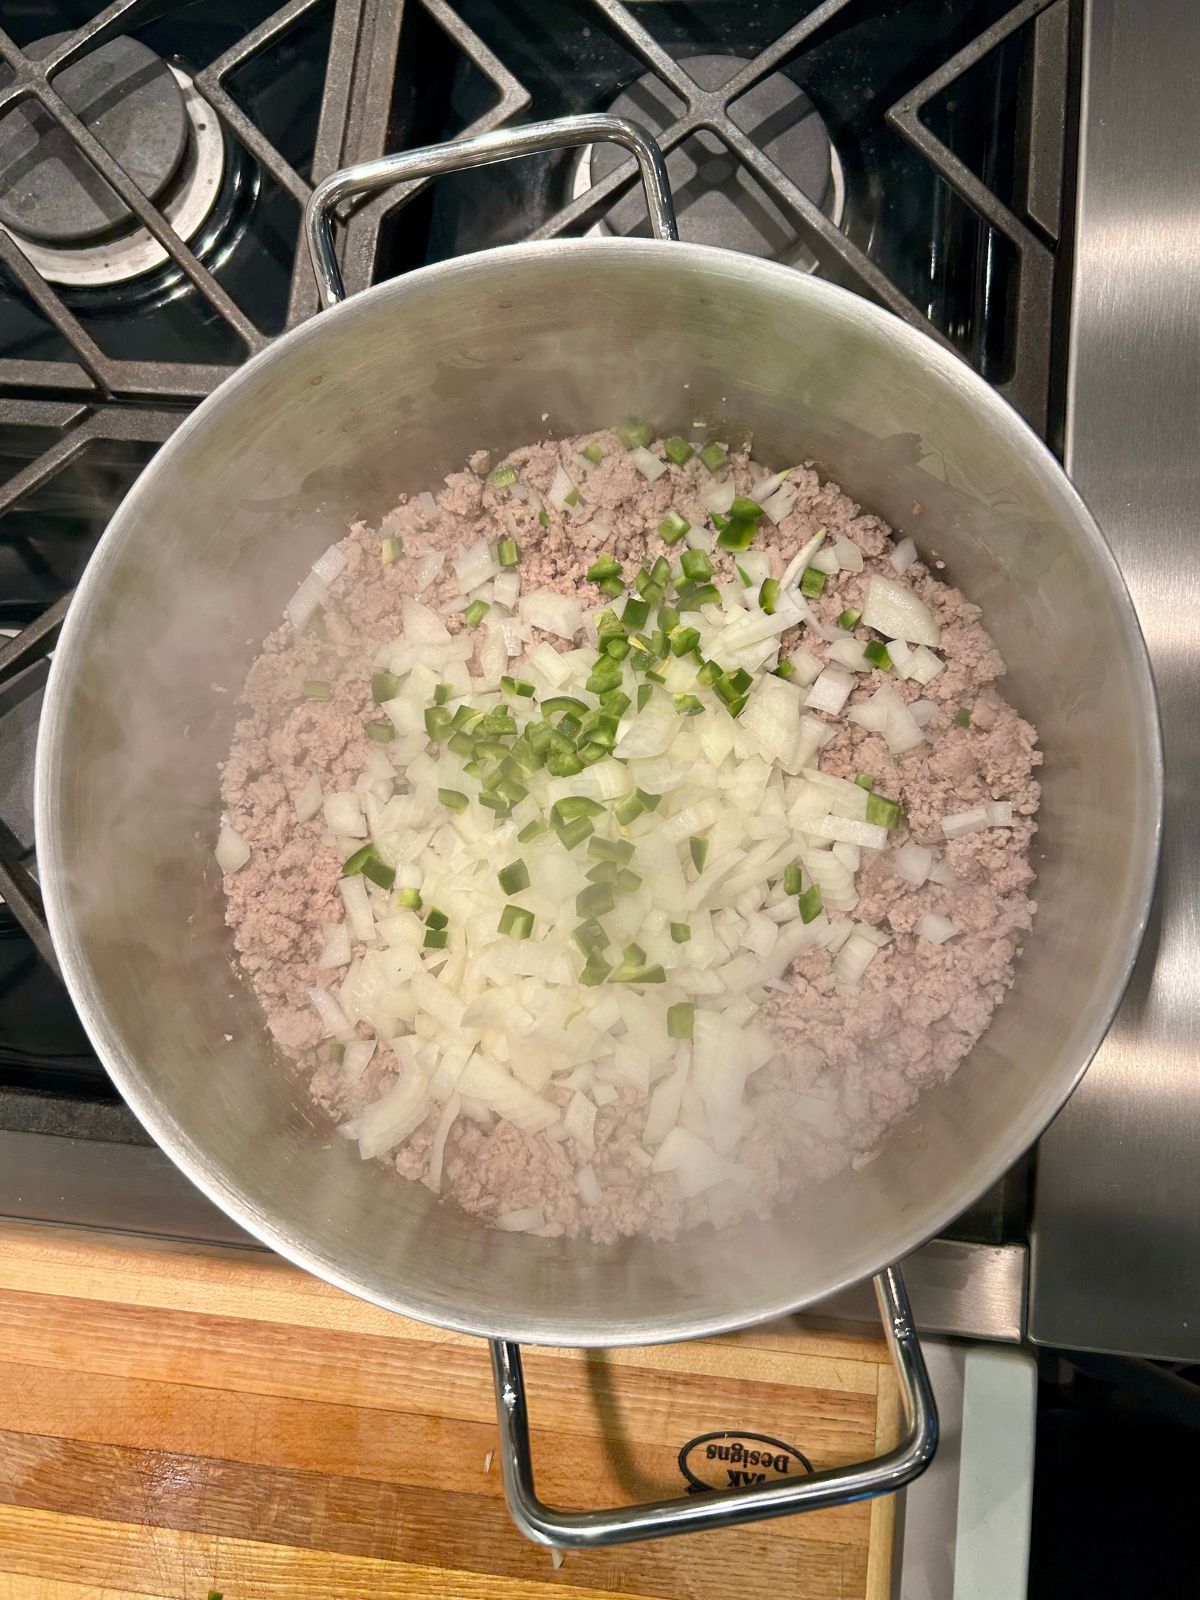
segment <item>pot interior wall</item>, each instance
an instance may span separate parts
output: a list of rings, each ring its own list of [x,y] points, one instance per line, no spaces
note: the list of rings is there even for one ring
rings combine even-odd
[[[816,281],[720,252],[614,241],[495,252],[380,287],[317,319],[245,368],[180,430],[126,500],[96,555],[59,649],[39,763],[39,829],[54,931],[82,1017],[123,1092],[163,1144],[215,1199],[275,1246],[358,1292],[430,1320],[556,1342],[614,1343],[698,1332],[804,1303],[903,1254],[964,1206],[1032,1140],[1061,1102],[1099,1040],[1126,972],[1152,872],[1156,810],[1152,689],[1125,593],[1086,516],[1039,446],[970,373],[882,313]],[[701,418],[721,438],[752,433],[760,460],[809,459],[923,547],[978,603],[1010,666],[1007,692],[1040,729],[1045,757],[1037,916],[1012,993],[974,1056],[894,1132],[877,1159],[774,1217],[722,1237],[701,1231],[681,1247],[635,1241],[611,1248],[493,1233],[358,1154],[311,1110],[303,1085],[275,1061],[256,1005],[233,975],[212,848],[218,805],[216,767],[229,742],[235,693],[250,659],[310,561],[357,517],[378,517],[402,491],[434,486],[470,452],[604,425],[634,413],[673,431]]]

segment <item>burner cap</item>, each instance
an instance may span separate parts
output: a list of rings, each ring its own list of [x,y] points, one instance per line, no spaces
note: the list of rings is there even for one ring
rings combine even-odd
[[[700,130],[666,156],[682,237],[691,242],[737,249],[756,256],[793,262],[804,252],[792,220],[717,136]],[[730,117],[815,203],[827,210],[840,207],[840,188],[835,179],[836,158],[828,132],[811,101],[789,77],[772,72],[732,104]],[[633,118],[658,135],[685,109],[675,93],[650,72],[623,89],[609,108],[613,114]],[[733,55],[704,55],[682,58],[679,64],[705,90],[724,86],[747,62]],[[645,205],[639,188],[623,196],[601,219],[606,230],[623,235],[648,233]],[[608,143],[591,146],[588,182],[595,183],[626,158],[617,147]]]
[[[97,48],[56,75],[52,85],[150,200],[160,195],[178,167],[187,143],[187,120],[181,88],[166,63],[136,39],[121,36]],[[135,224],[133,215],[53,120],[35,101],[25,101],[0,120],[0,221],[25,237],[57,246],[71,245]],[[45,37],[25,47],[26,53],[39,61],[70,35],[62,33]]]

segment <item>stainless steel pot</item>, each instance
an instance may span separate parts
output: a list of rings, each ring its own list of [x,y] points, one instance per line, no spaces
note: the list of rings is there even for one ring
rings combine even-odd
[[[1051,456],[998,397],[955,358],[862,299],[793,271],[718,250],[678,245],[660,154],[638,128],[611,118],[578,118],[372,163],[322,183],[309,207],[310,243],[326,303],[343,299],[327,221],[335,203],[358,192],[559,145],[614,138],[639,159],[657,239],[528,243],[426,268],[337,304],[248,363],[188,419],[143,474],[104,534],[69,613],[49,683],[38,756],[37,831],[49,923],[76,1008],[117,1086],[163,1148],[217,1204],[277,1251],[344,1288],[404,1314],[492,1338],[510,1503],[524,1531],[553,1544],[593,1544],[745,1520],[896,1487],[929,1460],[937,1423],[894,1263],[953,1218],[1028,1147],[1072,1090],[1105,1032],[1133,962],[1149,904],[1158,843],[1161,767],[1153,685],[1134,612],[1103,538]],[[301,1084],[275,1062],[256,1002],[232,975],[219,875],[213,864],[218,762],[230,743],[235,692],[263,634],[315,556],[359,517],[371,518],[460,465],[468,451],[591,429],[633,412],[672,429],[701,418],[720,437],[752,435],[763,460],[815,459],[823,471],[945,563],[946,576],[979,602],[1010,667],[1008,694],[1039,727],[1044,754],[1037,916],[1011,993],[971,1058],[890,1136],[878,1158],[772,1218],[671,1246],[638,1239],[610,1247],[490,1231],[332,1137]],[[516,1340],[594,1346],[689,1338],[736,1328],[805,1306],[873,1273],[899,1365],[910,1424],[903,1443],[875,1464],[670,1504],[573,1517],[541,1506],[533,1488]]]

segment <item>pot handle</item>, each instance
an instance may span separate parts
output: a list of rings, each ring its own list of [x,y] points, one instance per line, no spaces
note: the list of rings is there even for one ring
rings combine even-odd
[[[508,1506],[516,1525],[528,1538],[547,1546],[574,1549],[596,1548],[683,1533],[719,1529],[787,1514],[833,1506],[893,1492],[916,1478],[929,1464],[937,1447],[938,1425],[936,1407],[900,1271],[892,1265],[873,1279],[888,1345],[899,1378],[906,1425],[906,1435],[892,1450],[874,1460],[756,1486],[605,1510],[569,1512],[546,1507],[535,1492],[526,1399],[519,1345],[500,1340],[490,1342],[499,1416],[502,1470]]]
[[[504,129],[434,146],[389,155],[337,171],[316,186],[305,205],[304,228],[322,304],[325,308],[346,299],[346,290],[333,245],[332,216],[335,207],[345,199],[385,189],[401,183],[433,178],[458,170],[600,141],[614,142],[629,151],[638,161],[653,233],[659,240],[679,240],[676,216],[663,157],[658,145],[647,131],[632,120],[605,114],[586,114],[532,123],[515,129]]]

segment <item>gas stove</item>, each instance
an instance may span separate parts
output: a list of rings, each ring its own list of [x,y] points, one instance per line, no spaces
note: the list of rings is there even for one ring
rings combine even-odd
[[[952,348],[998,389],[1055,449],[1064,437],[1082,5],[1066,0],[824,0],[822,4],[525,0],[519,8],[497,0],[289,0],[285,5],[117,0],[100,11],[66,0],[27,0],[0,40],[0,629],[0,913],[0,1214],[228,1241],[244,1241],[151,1147],[94,1058],[58,979],[41,912],[31,814],[33,748],[48,659],[73,586],[110,515],[136,475],[189,410],[253,352],[315,312],[316,294],[300,235],[301,209],[314,181],[347,163],[532,118],[613,108],[652,128],[665,150],[683,237],[778,260],[861,292]],[[641,203],[608,151],[583,149],[455,176],[415,193],[387,193],[342,219],[343,269],[350,292],[432,261],[520,239],[640,231]],[[1019,1335],[1029,1181],[1023,1165],[913,1267],[913,1298],[928,1322],[955,1330]],[[982,1274],[989,1286],[968,1310],[965,1287]]]

